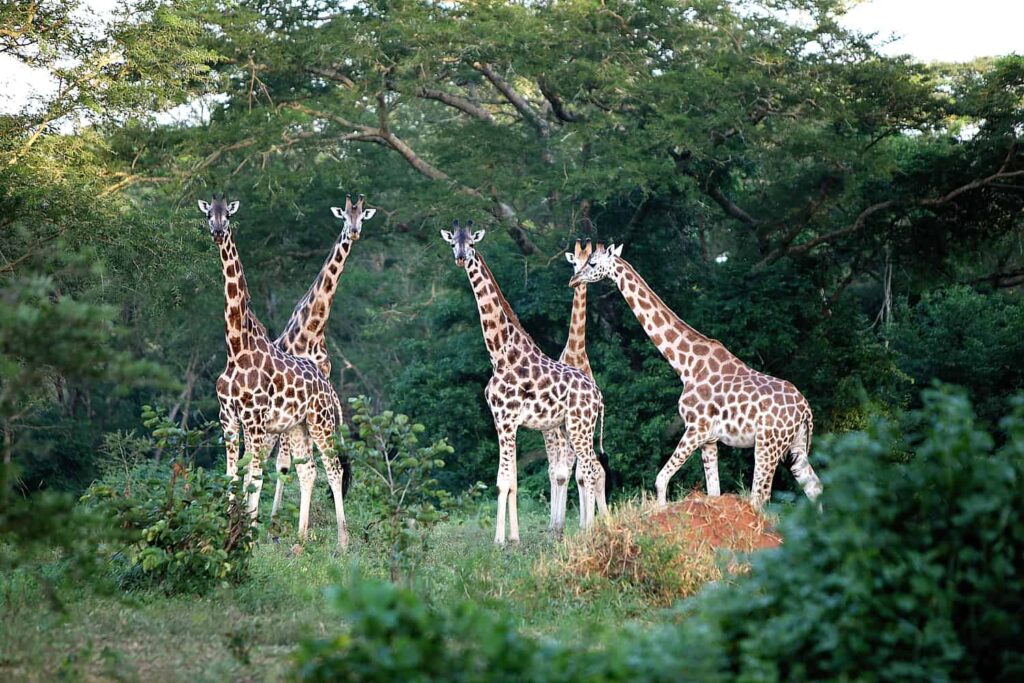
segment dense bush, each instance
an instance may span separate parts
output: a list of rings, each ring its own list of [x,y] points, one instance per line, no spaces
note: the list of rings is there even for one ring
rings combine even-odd
[[[866,433],[850,433],[817,450],[832,462],[825,479],[824,514],[805,504],[783,523],[784,546],[755,558],[753,573],[735,588],[712,591],[699,602],[702,626],[715,633],[713,647],[727,654],[729,676],[751,681],[841,680],[1020,680],[1024,673],[1024,523],[1018,511],[1024,508],[1024,403],[1017,401],[1013,414],[1002,421],[1006,443],[995,449],[993,437],[977,425],[969,401],[960,393],[933,389],[923,393],[923,409],[908,414],[902,425],[894,421],[880,421]],[[908,446],[916,454],[908,464],[897,463]]]
[[[350,630],[334,638],[304,641],[297,658],[296,677],[301,680],[431,680],[638,681],[681,680],[799,681],[820,680],[1021,680],[1024,665],[1024,523],[1018,513],[1024,506],[1024,398],[1002,423],[1004,444],[995,448],[993,436],[977,426],[969,401],[960,393],[936,388],[923,393],[923,409],[825,443],[818,452],[832,462],[825,479],[824,510],[803,501],[782,523],[784,545],[753,557],[753,570],[732,585],[720,584],[677,608],[681,623],[643,630],[627,628],[593,638],[583,648],[518,633],[506,618],[471,604],[431,606],[412,593],[389,586],[358,581],[334,590],[331,598],[346,616]],[[909,462],[903,462],[908,447],[916,453]]]
[[[225,582],[236,582],[246,577],[254,539],[250,518],[241,503],[244,499],[241,478],[233,481],[227,475],[207,472],[203,469],[177,462],[160,467],[147,461],[129,473],[128,481],[118,480],[116,487],[103,482],[93,483],[81,500],[85,506],[111,517],[127,536],[126,540],[112,547],[111,565],[118,581],[125,587],[144,585],[158,586],[167,592],[204,592]]]
[[[356,436],[340,443],[340,452],[367,474],[362,483],[359,501],[361,513],[367,517],[366,536],[381,538],[388,549],[391,578],[395,582],[404,576],[410,580],[427,544],[430,530],[439,522],[448,519],[451,513],[476,495],[483,487],[482,483],[472,487],[465,496],[454,496],[440,486],[437,475],[446,465],[442,457],[454,453],[444,438],[426,446],[419,446],[419,437],[425,430],[424,425],[415,422],[407,415],[389,410],[375,413],[368,398],[361,396],[350,400],[350,418],[356,428]]]
[[[704,652],[684,652],[677,634],[667,630],[645,635],[629,626],[618,631],[615,639],[591,642],[581,646],[532,636],[517,630],[510,619],[469,602],[434,608],[413,592],[385,583],[357,579],[331,590],[330,599],[345,618],[349,631],[331,638],[304,640],[296,656],[295,679],[303,681],[417,682],[436,681],[480,682],[485,681],[714,681],[713,660]]]

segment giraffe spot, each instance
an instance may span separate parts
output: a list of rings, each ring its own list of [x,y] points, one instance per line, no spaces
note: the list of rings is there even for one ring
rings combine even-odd
[[[227,295],[229,299],[235,299],[238,295],[238,286],[233,282],[227,282],[226,289]]]
[[[729,375],[735,373],[737,369],[735,364],[731,362],[726,362],[721,366],[721,370],[724,375]]]
[[[242,342],[240,338],[236,337],[232,337],[229,342],[232,354],[236,356],[241,353],[242,349]]]
[[[709,370],[713,373],[717,373],[720,369],[720,365],[718,361],[712,356],[707,360]]]
[[[712,390],[710,386],[705,383],[700,383],[696,388],[696,393],[702,400],[706,401],[710,398],[712,394]]]
[[[700,356],[704,356],[709,352],[709,347],[703,344],[694,344],[692,351],[694,355]]]

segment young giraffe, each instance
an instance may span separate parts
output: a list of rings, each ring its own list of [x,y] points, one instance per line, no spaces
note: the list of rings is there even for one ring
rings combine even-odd
[[[545,433],[545,444],[549,460],[549,478],[551,489],[551,529],[558,529],[557,520],[564,520],[567,501],[567,481],[559,485],[556,473],[561,470],[572,471],[575,460],[575,454],[561,429]],[[571,317],[566,344],[558,361],[579,369],[596,385],[587,353],[585,340],[587,304],[587,284],[583,283],[574,288]],[[597,455],[601,468],[598,473],[597,492],[602,510],[606,505],[605,492],[608,469],[608,461],[603,446],[603,430],[602,426],[600,447]],[[573,252],[564,255],[577,272],[586,262],[592,250],[591,241],[587,241],[585,246],[577,239]],[[577,469],[577,482],[581,512],[586,506],[586,491],[582,477],[582,470]],[[600,419],[603,424],[604,411],[603,405]],[[581,525],[585,519],[581,513]]]
[[[246,491],[252,486],[247,506],[254,522],[257,517],[262,481],[262,460],[268,453],[274,437],[302,425],[320,452],[335,499],[339,547],[345,549],[348,541],[342,494],[343,473],[331,440],[341,420],[340,402],[336,393],[313,361],[292,356],[273,345],[266,330],[251,311],[249,292],[230,226],[229,217],[237,211],[240,202],[215,197],[211,203],[199,199],[199,208],[207,217],[212,238],[219,248],[225,285],[225,333],[227,345],[227,365],[216,384],[227,454],[227,474],[237,476],[240,427],[244,435],[246,452],[252,455],[244,482]]]
[[[505,543],[506,507],[509,520],[509,540],[519,541],[517,506],[516,435],[520,425],[547,433],[566,429],[572,449],[579,459],[578,465],[582,470],[588,505],[580,512],[584,529],[592,522],[599,464],[595,456],[593,444],[594,431],[602,402],[600,392],[581,370],[548,358],[523,329],[484,261],[473,247],[484,237],[485,231],[470,232],[471,222],[463,229],[454,221],[455,232],[441,230],[441,237],[452,246],[456,265],[466,269],[477,304],[485,343],[494,371],[484,393],[493,416],[499,442],[500,456],[497,480],[498,504],[495,543]],[[556,475],[560,483],[567,482],[570,470],[563,467]],[[606,515],[607,509],[602,505],[599,512]],[[564,517],[558,523],[564,527]]]
[[[274,342],[275,346],[292,355],[314,361],[325,377],[330,378],[332,366],[325,343],[325,332],[338,282],[354,242],[360,238],[362,221],[371,219],[375,212],[372,208],[364,209],[364,198],[361,194],[354,206],[348,194],[344,208],[331,207],[332,214],[343,221],[343,228],[316,278],[306,293],[297,303],[283,332]],[[310,503],[317,470],[311,456],[311,444],[307,431],[300,426],[281,436],[276,467],[279,473],[286,474],[294,461],[300,485],[300,503],[299,534],[302,539],[307,539]],[[275,516],[279,508],[283,491],[283,479],[278,478],[270,518]],[[343,491],[346,495],[351,479],[351,463],[344,462]]]
[[[787,452],[791,454],[791,471],[809,499],[815,500],[821,492],[821,484],[808,460],[813,428],[812,413],[808,402],[792,384],[751,369],[732,354],[720,342],[702,335],[679,318],[620,255],[622,247],[610,245],[605,249],[599,245],[586,264],[570,281],[571,286],[608,277],[615,283],[646,333],[683,381],[685,388],[679,399],[679,411],[687,426],[673,454],[656,477],[658,504],[665,505],[668,481],[698,447],[702,452],[708,495],[720,495],[717,456],[717,441],[739,448],[754,448],[755,468],[751,493],[751,504],[758,509],[770,498],[773,473]]]

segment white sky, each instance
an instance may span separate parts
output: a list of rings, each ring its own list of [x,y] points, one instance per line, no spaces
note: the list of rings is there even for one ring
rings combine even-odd
[[[922,61],[967,61],[980,56],[996,56],[1013,52],[1024,53],[1024,0],[868,0],[858,3],[854,0],[844,23],[850,28],[868,33],[877,33],[876,42],[880,44],[892,39],[880,49],[885,55],[908,54]],[[0,56],[0,114],[18,112],[34,97],[45,93],[52,88],[45,73],[36,73],[7,57]],[[110,16],[120,0],[83,0],[85,5],[101,16]]]

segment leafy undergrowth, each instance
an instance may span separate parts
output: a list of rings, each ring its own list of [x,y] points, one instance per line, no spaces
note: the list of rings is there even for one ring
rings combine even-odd
[[[638,590],[651,603],[664,606],[695,593],[705,584],[748,569],[745,554],[761,548],[778,547],[782,538],[773,531],[769,518],[752,508],[746,500],[732,494],[711,498],[695,491],[683,500],[658,509],[648,501],[633,501],[616,508],[611,518],[596,525],[593,533],[576,535],[553,558],[539,563],[538,572],[541,576],[560,579],[577,595],[587,595],[614,587]]]

